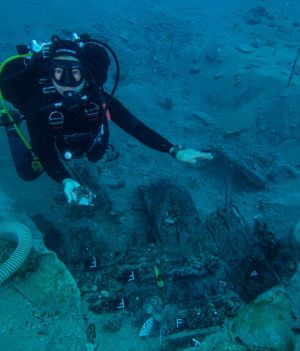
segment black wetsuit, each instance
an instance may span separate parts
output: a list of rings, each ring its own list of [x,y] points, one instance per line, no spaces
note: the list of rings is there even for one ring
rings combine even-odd
[[[44,64],[38,61],[34,62],[21,58],[8,63],[4,68],[0,78],[0,86],[4,99],[11,103],[23,115],[31,115],[26,121],[31,143],[35,153],[39,158],[47,174],[58,182],[72,177],[64,165],[63,156],[66,152],[70,152],[75,158],[85,156],[92,162],[98,162],[103,156],[108,144],[109,133],[108,122],[102,108],[103,98],[107,98],[107,94],[101,89],[106,81],[110,59],[105,49],[89,45],[85,49],[85,56],[89,64],[87,84],[80,94],[87,97],[87,101],[74,108],[65,107],[56,109],[53,104],[59,102],[63,102],[63,99],[53,86]],[[163,152],[168,152],[172,146],[170,142],[157,133],[146,126],[129,112],[117,99],[113,98],[109,104],[109,110],[112,122],[143,143],[153,149]],[[30,166],[32,157],[14,131],[8,132],[10,146],[18,174],[25,180],[34,180],[38,175]],[[95,114],[94,107],[98,107],[99,111]]]

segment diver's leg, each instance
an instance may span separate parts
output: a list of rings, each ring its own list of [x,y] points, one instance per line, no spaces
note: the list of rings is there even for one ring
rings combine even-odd
[[[14,162],[15,167],[18,174],[24,181],[31,181],[37,179],[41,173],[34,171],[31,165],[32,161],[32,156],[30,151],[26,147],[23,142],[18,135],[16,131],[13,127],[7,127],[6,130],[7,135],[12,157]]]

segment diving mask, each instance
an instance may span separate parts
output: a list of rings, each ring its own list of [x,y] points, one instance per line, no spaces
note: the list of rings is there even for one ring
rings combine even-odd
[[[56,84],[60,86],[67,87],[78,87],[84,82],[85,78],[85,74],[83,66],[81,62],[75,59],[71,59],[55,58],[52,63],[51,68],[51,77]]]

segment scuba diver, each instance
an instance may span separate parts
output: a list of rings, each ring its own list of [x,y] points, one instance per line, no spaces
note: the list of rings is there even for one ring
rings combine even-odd
[[[45,172],[58,183],[62,184],[68,203],[91,205],[95,195],[85,187],[70,165],[70,160],[84,157],[93,163],[101,160],[109,146],[109,120],[150,148],[166,153],[183,162],[194,163],[199,159],[212,159],[212,154],[175,145],[145,125],[133,115],[114,96],[120,74],[119,63],[114,51],[105,43],[91,38],[86,34],[79,36],[74,32],[70,39],[62,39],[55,35],[46,43],[39,43],[32,41],[30,46],[24,45],[17,45],[18,54],[4,61],[0,67],[0,104],[2,105],[1,116],[6,122],[0,124],[6,127],[9,144],[17,173],[24,181],[32,181]],[[117,70],[115,82],[111,93],[107,93],[103,87],[106,82],[111,61],[110,54],[114,58]],[[26,120],[30,142],[19,127],[21,120]],[[5,101],[10,103],[14,109],[8,108]]]

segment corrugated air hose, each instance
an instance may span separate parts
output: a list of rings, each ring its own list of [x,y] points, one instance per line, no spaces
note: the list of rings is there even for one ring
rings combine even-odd
[[[31,250],[32,244],[32,236],[31,232],[28,227],[20,223],[16,222],[0,222],[0,238],[8,239],[10,241],[17,241],[17,246],[13,253],[10,256],[4,263],[0,264],[0,285],[19,269],[25,260],[28,256]]]

